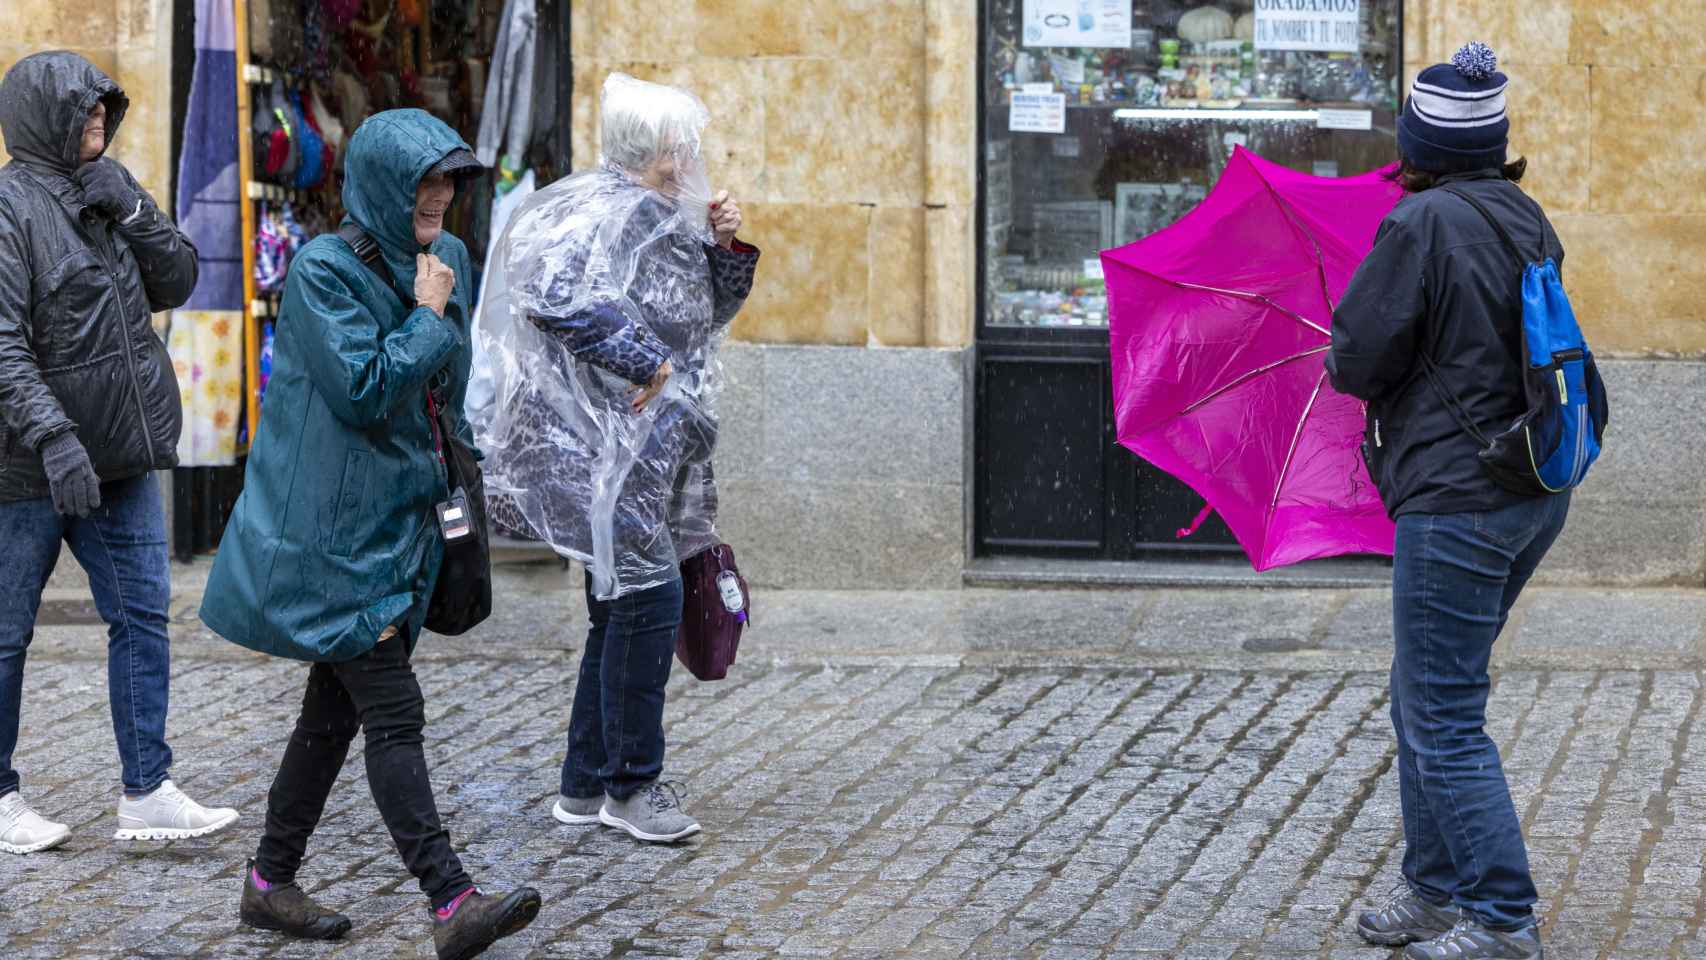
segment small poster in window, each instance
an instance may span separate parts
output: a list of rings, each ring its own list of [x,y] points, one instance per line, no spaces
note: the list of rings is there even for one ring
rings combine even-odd
[[[1016,92],[1011,97],[1009,130],[1013,132],[1051,133],[1059,134],[1064,132],[1066,109],[1064,94],[1056,93],[1041,94]]]
[[[1083,260],[1113,245],[1113,205],[1105,201],[1061,201],[1038,203],[1032,205],[1032,259],[1041,263],[1071,263],[1075,269]]]
[[[1259,50],[1336,52],[1355,53],[1360,49],[1360,0],[1255,0],[1255,20],[1254,47]]]
[[[1031,47],[1067,47],[1130,48],[1132,39],[1132,0],[1024,0],[1023,45]]]
[[[1139,183],[1117,183],[1115,191],[1114,244],[1123,245],[1145,237],[1176,222],[1206,197],[1207,187],[1188,183]]]

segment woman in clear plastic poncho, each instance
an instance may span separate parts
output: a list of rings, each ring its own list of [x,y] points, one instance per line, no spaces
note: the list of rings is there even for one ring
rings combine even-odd
[[[723,194],[712,197],[701,155],[701,136],[710,116],[697,98],[682,90],[611,74],[601,96],[601,164],[541,190],[516,211],[495,252],[475,337],[476,371],[467,406],[486,459],[485,480],[494,522],[586,562],[591,630],[576,692],[557,819],[571,823],[606,822],[645,840],[675,840],[699,830],[679,807],[677,792],[661,784],[663,695],[683,606],[679,563],[719,543],[714,528],[717,500],[711,464],[719,427],[713,405],[722,380],[715,349],[750,291],[759,251],[733,239],[741,221],[739,207]]]

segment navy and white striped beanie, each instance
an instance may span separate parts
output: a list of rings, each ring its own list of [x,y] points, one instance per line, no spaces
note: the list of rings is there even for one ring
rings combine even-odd
[[[1506,109],[1507,76],[1497,70],[1497,60],[1492,50],[1483,43],[1471,42],[1456,52],[1449,63],[1432,65],[1415,77],[1397,126],[1397,139],[1402,156],[1416,169],[1440,174],[1499,167],[1505,162],[1509,125]]]

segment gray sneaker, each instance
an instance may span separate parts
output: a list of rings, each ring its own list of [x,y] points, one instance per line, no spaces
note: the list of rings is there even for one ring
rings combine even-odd
[[[600,811],[605,800],[602,795],[586,798],[578,798],[562,795],[553,807],[552,815],[558,822],[568,825],[591,825],[600,823]]]
[[[1436,905],[1415,894],[1405,887],[1400,887],[1382,907],[1360,914],[1357,925],[1358,934],[1368,943],[1381,946],[1400,947],[1414,942],[1430,940],[1450,932],[1462,917],[1460,910],[1453,905]]]
[[[679,784],[653,781],[625,800],[607,797],[599,813],[599,820],[606,825],[624,830],[638,840],[655,843],[675,842],[700,832],[701,826],[681,809],[680,798],[684,793]]]
[[[1536,926],[1532,925],[1516,931],[1498,931],[1489,929],[1473,921],[1465,919],[1459,921],[1450,931],[1429,941],[1409,944],[1402,954],[1404,960],[1542,960],[1544,954]]]

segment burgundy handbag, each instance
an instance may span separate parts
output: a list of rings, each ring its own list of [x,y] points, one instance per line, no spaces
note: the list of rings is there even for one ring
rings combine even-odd
[[[676,644],[677,657],[699,681],[725,679],[729,667],[735,660],[741,635],[750,621],[750,593],[746,582],[739,572],[732,547],[722,544],[692,557],[681,564],[684,598],[683,617]]]

